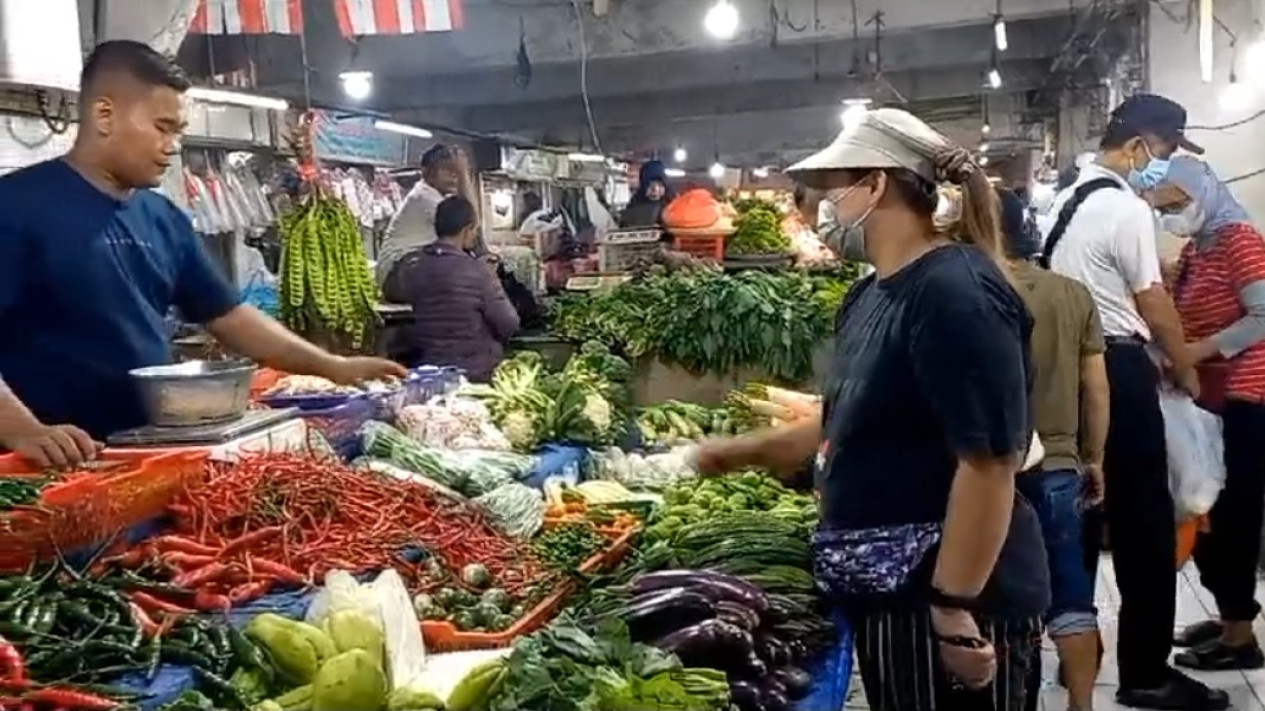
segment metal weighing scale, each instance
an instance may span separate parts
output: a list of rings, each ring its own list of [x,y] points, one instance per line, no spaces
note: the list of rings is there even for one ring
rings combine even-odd
[[[297,408],[248,410],[239,418],[226,422],[180,427],[163,427],[148,425],[120,432],[108,437],[107,444],[116,447],[173,446],[214,446],[224,444],[264,430],[295,417],[298,412]]]

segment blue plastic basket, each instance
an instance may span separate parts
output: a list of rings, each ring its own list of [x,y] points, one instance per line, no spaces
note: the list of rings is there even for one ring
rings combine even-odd
[[[353,449],[359,442],[359,430],[366,423],[373,419],[376,409],[376,404],[370,397],[363,395],[353,397],[343,404],[322,410],[306,410],[299,413],[302,418],[325,437],[333,449],[341,453]]]
[[[349,400],[362,396],[357,393],[339,393],[335,394],[277,395],[271,395],[260,398],[261,403],[275,409],[297,408],[304,411],[315,410],[326,410],[346,404]]]
[[[423,365],[412,369],[405,383],[403,402],[403,406],[422,404],[433,398],[443,394],[443,371],[440,367]]]

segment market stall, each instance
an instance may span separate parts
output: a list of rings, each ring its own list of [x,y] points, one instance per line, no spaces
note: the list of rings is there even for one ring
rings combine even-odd
[[[840,709],[852,658],[846,630],[829,618],[813,587],[806,542],[817,516],[814,500],[753,471],[718,480],[699,480],[688,465],[690,443],[707,434],[734,432],[815,412],[815,398],[763,386],[732,393],[720,408],[671,401],[642,409],[631,404],[632,367],[605,347],[589,342],[559,369],[525,353],[501,365],[489,386],[469,386],[453,370],[423,367],[401,382],[341,388],[316,378],[257,373],[251,386],[252,411],[310,431],[295,440],[263,439],[233,450],[172,442],[107,452],[89,471],[32,472],[14,457],[0,459],[0,636],[0,706],[104,710],[133,703],[145,709],[551,709],[745,709]]]

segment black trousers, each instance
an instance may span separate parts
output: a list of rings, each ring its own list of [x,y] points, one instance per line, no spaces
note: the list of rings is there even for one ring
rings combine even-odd
[[[1104,468],[1106,483],[1105,515],[1117,583],[1121,597],[1117,654],[1121,687],[1127,689],[1155,688],[1165,682],[1175,620],[1176,594],[1176,535],[1174,505],[1169,490],[1164,422],[1158,401],[1159,372],[1140,343],[1109,341],[1105,357],[1111,394],[1110,427],[1106,445]]]
[[[1040,619],[1001,622],[977,619],[982,635],[993,643],[997,654],[997,674],[993,685],[978,691],[953,688],[939,661],[938,646],[927,609],[917,610],[876,610],[848,613],[854,631],[857,658],[869,708],[875,711],[1025,711],[1027,694],[1025,681],[1034,648],[1039,647]]]
[[[1201,574],[1201,582],[1214,596],[1222,619],[1229,621],[1251,621],[1262,609],[1255,599],[1256,570],[1260,554],[1263,517],[1265,513],[1265,405],[1228,399],[1222,412],[1226,485],[1209,513],[1209,531],[1199,534],[1193,556]]]

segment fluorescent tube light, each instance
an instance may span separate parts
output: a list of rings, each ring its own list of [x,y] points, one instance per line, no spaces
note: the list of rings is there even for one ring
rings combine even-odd
[[[191,87],[186,93],[187,97],[206,102],[228,104],[256,108],[276,110],[285,110],[289,107],[289,103],[283,99],[233,91],[200,87]]]
[[[432,138],[433,134],[428,130],[418,127],[386,120],[379,119],[374,121],[374,127],[379,130],[401,134],[421,138]]]

